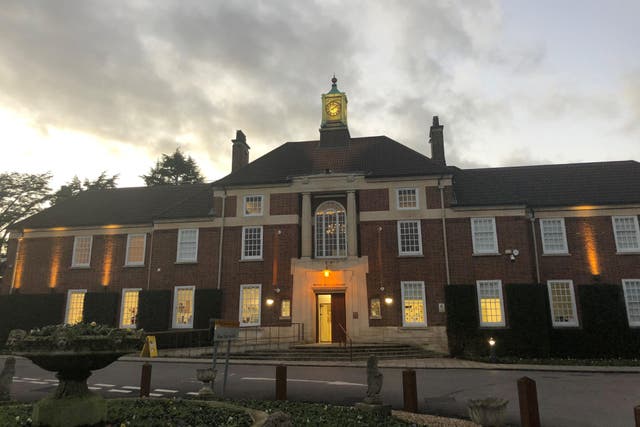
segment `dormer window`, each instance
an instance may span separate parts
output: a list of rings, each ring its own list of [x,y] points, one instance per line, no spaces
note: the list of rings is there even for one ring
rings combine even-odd
[[[315,231],[316,257],[321,258],[345,257],[347,253],[346,226],[346,213],[345,209],[340,203],[333,201],[328,201],[323,203],[317,208],[315,216]]]

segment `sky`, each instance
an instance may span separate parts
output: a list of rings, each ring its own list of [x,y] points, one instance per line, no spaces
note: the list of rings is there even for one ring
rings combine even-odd
[[[385,135],[429,156],[428,132],[432,116],[438,115],[444,127],[447,164],[468,168],[615,160],[640,160],[640,38],[636,27],[640,11],[639,1],[470,1],[277,1],[52,1],[4,0],[0,9],[0,172],[51,173],[54,189],[76,176],[93,179],[103,171],[119,175],[119,187],[144,185],[140,175],[147,173],[162,153],[172,153],[178,146],[197,161],[208,182],[230,173],[231,141],[239,128],[246,134],[252,161],[285,142],[317,139],[321,116],[320,94],[330,91],[330,80],[335,72],[340,90],[347,93],[349,128],[352,136]]]

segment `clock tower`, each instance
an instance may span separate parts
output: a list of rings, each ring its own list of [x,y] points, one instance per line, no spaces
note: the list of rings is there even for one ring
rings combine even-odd
[[[322,120],[320,130],[320,141],[322,146],[336,146],[348,144],[350,137],[349,131],[347,125],[347,98],[345,93],[338,90],[337,85],[337,78],[335,76],[331,79],[332,87],[328,93],[322,95]]]

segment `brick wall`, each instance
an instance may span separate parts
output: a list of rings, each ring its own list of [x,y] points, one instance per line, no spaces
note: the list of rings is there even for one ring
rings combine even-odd
[[[270,194],[270,215],[281,215],[300,214],[300,206],[299,195],[296,193],[279,193],[275,194]]]
[[[380,189],[362,190],[357,191],[359,211],[363,212],[366,211],[385,211],[389,210],[389,190],[385,188]]]

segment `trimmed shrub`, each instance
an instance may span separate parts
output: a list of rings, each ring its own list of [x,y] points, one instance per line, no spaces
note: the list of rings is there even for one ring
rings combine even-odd
[[[83,320],[88,323],[93,322],[106,325],[113,327],[119,326],[118,315],[118,302],[120,295],[114,292],[89,292],[85,294],[83,314]]]
[[[0,296],[0,348],[4,347],[9,332],[13,329],[21,329],[28,330],[54,324],[60,324],[64,322],[64,315],[66,295],[62,293],[51,293],[49,294],[16,294]]]
[[[550,320],[546,287],[538,284],[512,284],[504,287],[505,299],[504,303],[507,314],[507,328],[502,333],[503,338],[504,354],[512,356],[548,357],[550,352],[549,332]]]
[[[219,319],[221,317],[222,309],[222,291],[215,289],[196,289],[195,294],[194,326],[197,329],[204,329],[209,327],[209,318]]]
[[[476,287],[472,285],[453,285],[445,287],[445,298],[447,310],[447,330],[449,349],[452,356],[461,356],[467,354],[476,354],[478,349],[478,341],[481,339],[479,335],[479,322],[477,300]]]
[[[154,290],[152,291],[144,290],[139,292],[139,303],[137,321],[137,326],[148,332],[165,331],[171,327],[170,321],[172,314],[172,308],[171,304],[172,298],[172,292],[169,290]]]

